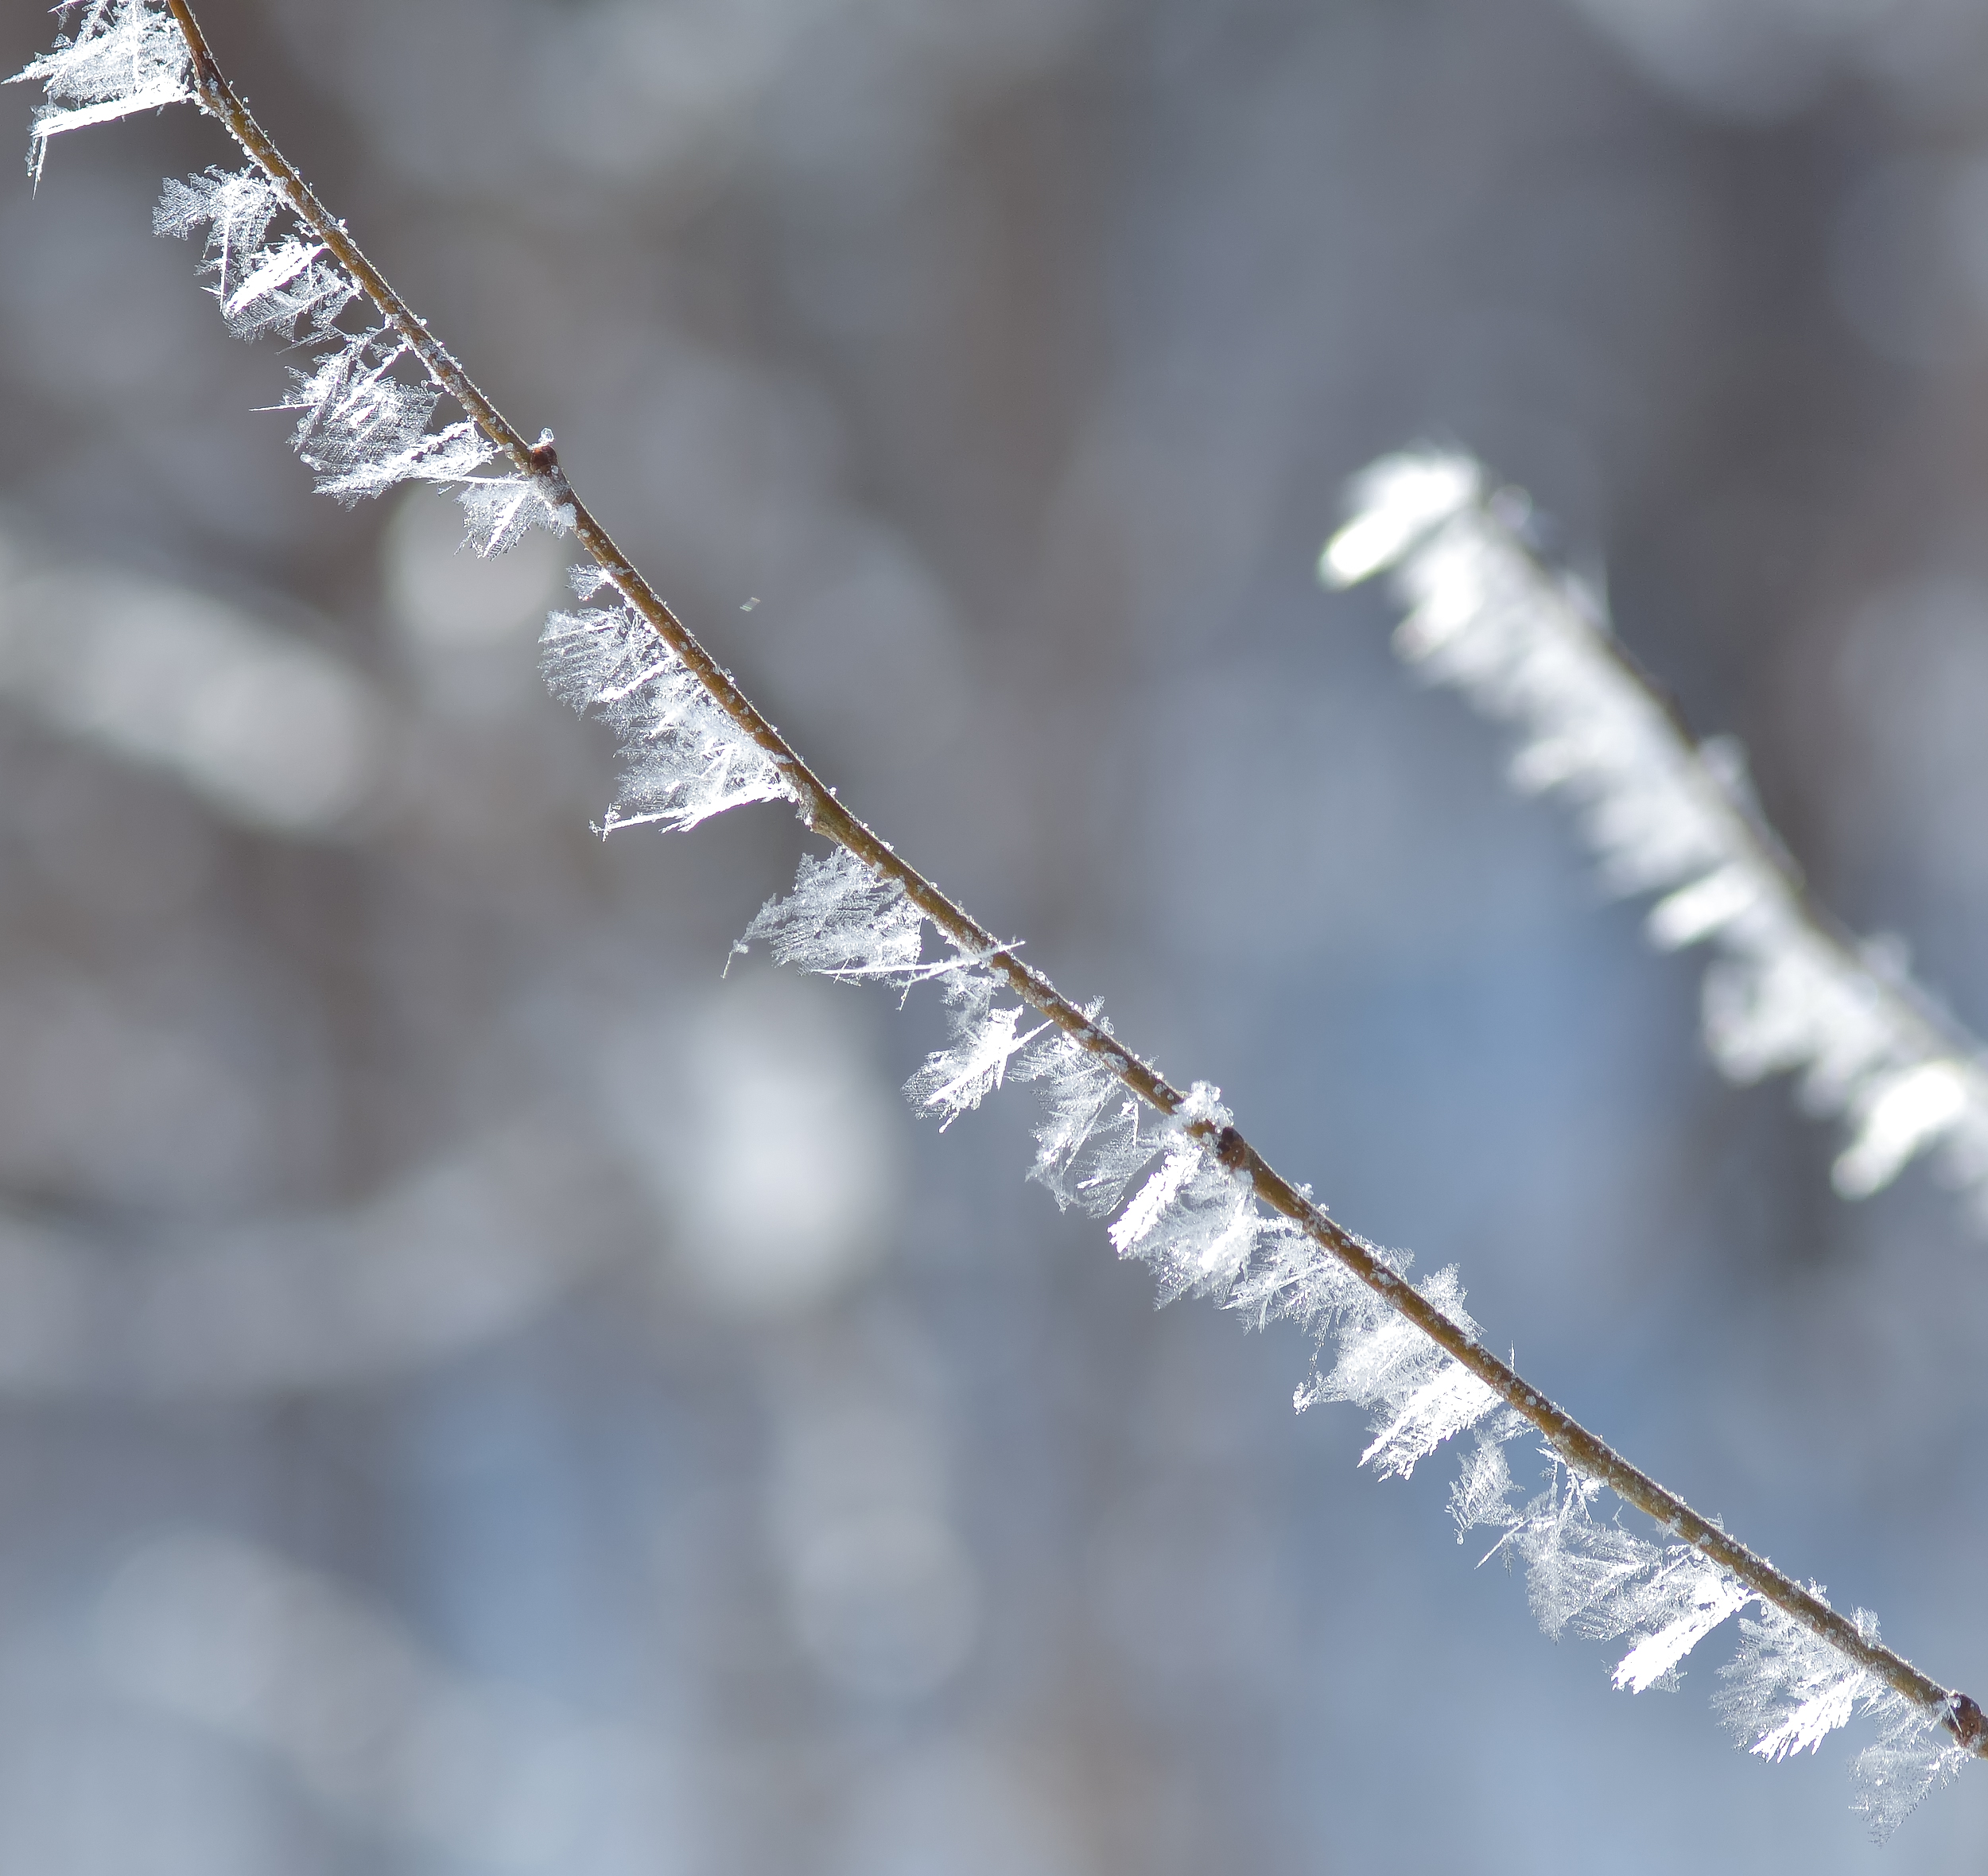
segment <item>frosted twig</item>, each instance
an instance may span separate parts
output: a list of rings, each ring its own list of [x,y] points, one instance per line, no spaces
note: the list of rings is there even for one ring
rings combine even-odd
[[[1508,774],[1522,791],[1560,790],[1573,800],[1607,885],[1618,893],[1662,892],[1645,925],[1651,942],[1668,950],[1709,942],[1718,954],[1703,981],[1703,1029],[1713,1058],[1729,1079],[1747,1083],[1778,1071],[1799,1072],[1804,1105],[1846,1119],[1851,1137],[1835,1162],[1832,1183],[1845,1198],[1863,1198],[1887,1186],[1914,1156],[1937,1148],[1945,1175],[1967,1191],[1977,1222],[1988,1229],[1988,1055],[1880,943],[1859,945],[1816,904],[1754,802],[1738,745],[1723,738],[1698,744],[1613,639],[1599,598],[1577,579],[1542,564],[1527,544],[1524,496],[1493,487],[1482,466],[1463,455],[1430,452],[1384,458],[1353,480],[1349,519],[1321,554],[1321,579],[1342,588],[1388,570],[1408,613],[1394,635],[1396,651],[1431,682],[1457,687],[1484,713],[1513,724],[1520,737]]]
[[[1116,1038],[1097,1005],[1076,1006],[841,805],[634,567],[571,489],[548,433],[528,444],[397,294],[262,131],[220,72],[185,0],[163,0],[185,45],[192,94],[250,157],[243,212],[213,231],[238,197],[196,183],[169,196],[163,219],[173,232],[204,224],[223,310],[247,329],[266,329],[259,305],[289,293],[328,355],[299,387],[299,448],[332,494],[352,498],[412,477],[464,489],[472,543],[490,553],[534,522],[574,534],[599,567],[575,577],[583,601],[613,587],[619,608],[555,617],[547,638],[554,686],[615,724],[631,760],[633,816],[682,825],[746,799],[784,798],[840,852],[805,864],[794,895],[768,905],[750,930],[803,968],[907,985],[919,977],[983,977],[1046,1019],[1042,1031],[1018,1040],[1016,1016],[973,992],[955,999],[955,1043],[911,1082],[914,1098],[956,1114],[1008,1076],[1043,1084],[1046,1100],[1034,1173],[1059,1200],[1101,1214],[1116,1210],[1133,1179],[1159,1159],[1111,1227],[1116,1249],[1153,1264],[1164,1295],[1196,1290],[1262,1321],[1279,1315],[1339,1340],[1337,1363],[1299,1397],[1351,1399],[1376,1415],[1367,1463],[1401,1474],[1453,1435],[1476,1427],[1481,1446],[1452,1504],[1462,1525],[1493,1522],[1531,1564],[1543,1614],[1637,1641],[1617,1674],[1625,1686],[1659,1680],[1718,1616],[1756,1597],[1882,1685],[1901,1716],[1885,1734],[1890,1789],[1902,1793],[1944,1762],[1924,1739],[1943,1726],[1958,1752],[1988,1753],[1982,1714],[1667,1491],[1540,1393],[1481,1342],[1452,1272],[1411,1284],[1405,1256],[1369,1245],[1267,1164],[1206,1083],[1181,1091]],[[1528,1425],[1544,1438],[1566,1485],[1512,1513],[1501,1444]],[[155,49],[158,0],[95,0],[66,58],[124,33]],[[379,314],[380,327],[351,336],[320,317],[328,299],[303,283],[327,256]],[[1678,1540],[1668,1551],[1593,1520],[1588,1507],[1605,1485]],[[265,181],[305,232],[298,247],[259,251],[269,223],[254,197]],[[470,421],[432,433],[425,428],[440,394],[460,405]],[[951,957],[922,961],[925,922],[951,947]],[[1582,1569],[1611,1556],[1622,1565],[1596,1589]],[[429,388],[392,378],[404,359],[418,361]],[[508,476],[471,476],[493,453],[509,464]],[[256,253],[235,254],[235,232],[253,223]],[[1589,1583],[1572,1603],[1552,1584]]]

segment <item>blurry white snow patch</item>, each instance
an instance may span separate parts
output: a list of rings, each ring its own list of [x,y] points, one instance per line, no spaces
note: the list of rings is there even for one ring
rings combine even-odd
[[[1812,915],[1776,838],[1761,820],[1739,745],[1722,737],[1695,744],[1613,643],[1605,609],[1590,587],[1540,562],[1529,546],[1512,497],[1474,498],[1445,515],[1435,498],[1411,499],[1427,456],[1387,458],[1353,484],[1353,519],[1338,538],[1369,544],[1340,557],[1345,569],[1392,567],[1395,594],[1407,612],[1393,635],[1396,651],[1430,681],[1458,688],[1484,713],[1517,729],[1508,777],[1524,792],[1556,790],[1570,801],[1612,891],[1664,894],[1647,920],[1652,941],[1668,950],[1706,942],[1715,951],[1703,982],[1703,1033],[1720,1071],[1737,1082],[1793,1070],[1806,1107],[1848,1120],[1853,1136],[1835,1168],[1838,1190],[1859,1198],[1880,1189],[1912,1157],[1937,1146],[1945,1175],[1967,1187],[1988,1223],[1988,1057],[1912,978],[1893,944],[1846,942]],[[1867,690],[1939,717],[1944,735],[1885,739],[1978,768],[1979,677],[1988,667],[1978,604],[1937,593],[1902,610],[1918,630],[1895,651],[1893,633],[1865,631]],[[1923,824],[1927,813],[1916,802],[1891,808],[1885,827]],[[1970,801],[1954,823],[1974,826],[1966,845],[1978,850],[1979,805]],[[1901,680],[1901,650],[1918,652],[1916,682]],[[1339,577],[1331,545],[1320,569],[1329,585]],[[1934,783],[1934,802],[1959,798]]]
[[[741,965],[702,1006],[625,1029],[609,1042],[603,1057],[603,1096],[608,1114],[660,1206],[674,1269],[712,1306],[747,1316],[809,1311],[867,1272],[886,1249],[895,1218],[902,1124],[891,1091],[872,1063],[861,1018],[826,990]]]
[[[1831,1180],[1840,1194],[1852,1198],[1868,1197],[1885,1187],[1923,1147],[1943,1137],[1968,1110],[1969,1086],[1959,1064],[1937,1060],[1873,1080],[1861,1090],[1852,1112],[1858,1131],[1850,1145],[1835,1160]]]
[[[0,692],[56,727],[123,759],[169,771],[228,818],[281,834],[320,837],[335,832],[363,802],[375,780],[384,729],[382,709],[363,679],[333,656],[299,639],[277,632],[205,594],[106,571],[44,572],[0,587]]]
[[[593,1725],[520,1690],[463,1679],[434,1658],[391,1617],[326,1578],[231,1536],[196,1530],[163,1534],[135,1551],[110,1585],[98,1610],[97,1650],[107,1677],[127,1697],[268,1754],[331,1810],[382,1835],[440,1850],[491,1872],[668,1870],[674,1863],[670,1818],[675,1767],[666,1742]]]
[[[561,598],[566,553],[553,536],[534,530],[503,555],[486,558],[477,555],[464,543],[462,518],[455,504],[417,487],[403,495],[386,530],[382,546],[382,569],[390,616],[402,639],[417,651],[445,653],[534,642],[546,612]]]

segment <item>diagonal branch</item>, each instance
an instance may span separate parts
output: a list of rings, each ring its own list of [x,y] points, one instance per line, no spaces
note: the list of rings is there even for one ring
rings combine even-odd
[[[953,944],[1103,1065],[1142,1101],[1171,1119],[1182,1117],[1190,1099],[1070,1000],[842,806],[678,619],[572,491],[548,435],[530,445],[398,295],[264,132],[221,72],[186,0],[166,0],[190,52],[198,103],[222,123],[314,236],[349,273],[430,374],[571,527],[614,587],[702,685],[720,709],[774,763],[806,824],[891,882]],[[1988,1758],[1988,1724],[1974,1700],[1943,1688],[1654,1481],[1556,1406],[1271,1167],[1233,1126],[1190,1113],[1176,1124],[1254,1193],[1538,1430],[1574,1472],[1598,1482],[1946,1726],[1963,1745]]]
[[[1524,793],[1555,791],[1571,802],[1612,892],[1663,894],[1645,921],[1651,942],[1668,950],[1705,943],[1718,954],[1703,993],[1704,1036],[1722,1074],[1741,1082],[1786,1070],[1802,1074],[1804,1105],[1844,1117],[1851,1132],[1831,1175],[1844,1198],[1869,1197],[1920,1154],[1937,1151],[1951,1183],[1969,1190],[1978,1224],[1988,1229],[1988,1053],[1896,959],[1858,940],[1817,902],[1753,796],[1737,743],[1695,740],[1676,708],[1613,635],[1600,597],[1541,559],[1526,534],[1527,499],[1496,485],[1482,465],[1457,452],[1419,450],[1383,458],[1353,480],[1349,518],[1321,554],[1321,579],[1336,589],[1385,572],[1408,615],[1393,635],[1396,652],[1427,681],[1458,689],[1483,713],[1512,724],[1518,735],[1508,778]]]

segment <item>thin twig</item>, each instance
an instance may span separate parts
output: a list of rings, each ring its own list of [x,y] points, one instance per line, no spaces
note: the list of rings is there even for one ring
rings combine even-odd
[[[960,951],[982,963],[1016,995],[1110,1068],[1125,1086],[1164,1116],[1178,1116],[1187,1097],[1070,1001],[844,807],[678,619],[573,492],[550,445],[528,444],[385,279],[258,125],[221,72],[186,0],[166,0],[190,51],[197,98],[277,187],[294,213],[348,271],[445,393],[465,410],[520,474],[531,480],[553,508],[570,512],[574,533],[618,591],[697,678],[727,717],[777,764],[806,824],[892,881]],[[1537,1391],[1474,1336],[1459,1327],[1273,1169],[1234,1127],[1199,1119],[1183,1124],[1231,1171],[1246,1175],[1257,1198],[1288,1220],[1527,1420],[1574,1470],[1595,1479],[1918,1706],[1939,1715],[1962,1744],[1988,1758],[1988,1724],[1974,1700],[1942,1687],[1892,1650],[1864,1637],[1852,1622],[1650,1478]]]

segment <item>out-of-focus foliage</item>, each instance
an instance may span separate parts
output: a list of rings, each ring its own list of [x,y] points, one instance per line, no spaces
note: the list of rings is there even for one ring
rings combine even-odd
[[[1609,1699],[1592,1651],[1543,1657],[1510,1591],[1427,1543],[1441,1486],[1396,1500],[1342,1484],[1358,1429],[1288,1416],[1287,1365],[1205,1315],[1149,1314],[1146,1284],[1020,1188],[1020,1120],[995,1106],[938,1137],[890,1094],[940,1041],[825,985],[716,976],[732,938],[791,865],[775,816],[601,849],[612,755],[537,692],[531,622],[559,581],[530,544],[490,567],[455,552],[421,493],[348,517],[308,487],[282,449],[282,361],[240,352],[201,317],[183,255],[143,239],[153,179],[223,156],[185,116],[58,145],[0,202],[0,395],[8,427],[0,977],[0,1853],[25,1867],[525,1870],[1547,1867],[1654,1790],[1730,1861],[1866,1852],[1800,1773],[1710,1757],[1698,1715]],[[1308,575],[1344,475],[1404,434],[1453,431],[1534,488],[1578,556],[1606,553],[1619,628],[1694,717],[1753,748],[1763,794],[1827,897],[1912,934],[1978,1020],[1983,492],[1968,445],[1988,106],[1964,14],[1899,8],[1856,33],[1734,14],[1695,43],[1765,60],[1789,81],[1746,95],[1679,87],[1628,7],[386,1],[203,9],[256,104],[416,301],[521,419],[557,429],[604,518],[845,794],[1182,1077],[1218,1078],[1279,1163],[1390,1239],[1468,1251],[1479,1315],[1529,1369],[1963,1682],[1988,1678],[1969,1559],[1978,1550],[1988,1278],[1943,1206],[1912,1179],[1852,1214],[1827,1196],[1827,1143],[1772,1097],[1722,1089],[1690,1047],[1689,980],[1599,916],[1551,829],[1489,787],[1491,740],[1401,686],[1378,607],[1320,600]],[[1978,1844],[1982,1794],[1914,1828],[1932,1857]],[[10,69],[38,50],[38,14],[9,20]]]

